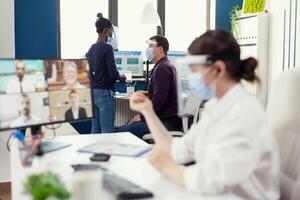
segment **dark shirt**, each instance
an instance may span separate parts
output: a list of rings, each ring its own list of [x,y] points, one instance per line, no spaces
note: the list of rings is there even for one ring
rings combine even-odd
[[[150,81],[148,89],[148,93],[149,97],[152,102],[155,113],[157,114],[162,121],[166,122],[174,128],[180,129],[182,123],[180,119],[177,115],[178,111],[177,98],[177,73],[175,68],[171,62],[169,61],[167,57],[164,57],[156,63],[150,75]]]
[[[72,108],[68,109],[65,113],[65,119],[66,121],[70,121],[74,120],[73,111],[72,113]],[[85,109],[81,107],[79,107],[78,115],[78,119],[83,119],[87,118],[87,114]]]
[[[93,44],[86,55],[87,58],[89,62],[91,72],[92,80],[92,88],[97,89],[106,89],[110,90],[115,91],[115,82],[120,79],[119,74],[117,70],[115,62],[114,53],[112,46],[108,44],[100,42],[100,43]]]

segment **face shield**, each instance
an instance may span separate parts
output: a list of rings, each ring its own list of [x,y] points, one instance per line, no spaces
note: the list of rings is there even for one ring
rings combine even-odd
[[[212,61],[209,56],[205,55],[187,56],[183,58],[178,58],[176,61],[176,67],[178,76],[177,77],[177,85],[178,107],[178,112],[180,116],[189,116],[194,115],[196,111],[199,107],[203,99],[193,89],[190,83],[191,78],[197,74],[204,74],[209,71],[209,67],[206,66],[212,66]]]
[[[118,28],[115,26],[114,25],[111,29],[111,37],[110,35],[107,39],[107,44],[110,44],[113,48],[115,50],[119,49],[118,48]]]
[[[146,46],[147,46],[145,51],[145,55],[147,60],[151,61],[153,60],[155,56],[154,52],[154,48],[156,48],[158,43],[156,42],[151,40],[147,40],[146,42]]]

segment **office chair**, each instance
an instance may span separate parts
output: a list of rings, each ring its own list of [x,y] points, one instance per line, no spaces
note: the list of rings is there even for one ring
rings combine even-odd
[[[281,165],[280,180],[281,200],[300,200],[300,102],[300,92],[299,88],[300,84],[300,68],[297,69],[293,69],[282,73],[275,82],[272,88],[267,108],[268,113],[273,130],[279,145],[280,163]]]
[[[197,123],[201,116],[201,110],[202,112],[201,105],[202,100],[198,97],[191,95],[187,97],[186,107],[185,105],[184,113],[186,113],[183,117],[182,115],[182,120],[183,132],[179,131],[170,131],[170,134],[174,137],[181,137],[186,133],[188,132],[190,125],[189,121],[192,117],[193,119],[192,124]],[[144,135],[142,139],[147,142],[149,143],[153,143],[153,139],[150,133],[145,135]]]

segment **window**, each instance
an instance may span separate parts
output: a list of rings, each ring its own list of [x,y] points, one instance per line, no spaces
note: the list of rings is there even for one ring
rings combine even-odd
[[[157,34],[157,27],[153,25],[149,25],[141,24],[140,21],[142,13],[147,2],[152,2],[155,9],[157,8],[157,0],[118,0],[118,30],[119,28],[118,34],[119,50],[133,50],[144,51],[146,48],[146,41],[152,36]]]
[[[88,50],[92,44],[96,42],[97,38],[97,34],[95,26],[95,22],[97,19],[97,13],[101,12],[104,17],[108,18],[108,0],[88,0],[88,2],[85,0],[60,0],[60,12],[61,18],[60,22],[61,28],[61,58],[83,58]]]
[[[170,51],[186,51],[189,45],[194,39],[202,34],[206,31],[206,22],[207,16],[206,1],[202,0],[166,0],[165,27],[165,34],[169,41],[170,45]]]

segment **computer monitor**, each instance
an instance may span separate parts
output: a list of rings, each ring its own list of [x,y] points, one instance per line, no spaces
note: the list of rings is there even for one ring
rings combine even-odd
[[[168,51],[168,58],[175,66],[176,64],[176,59],[181,58],[186,56],[186,52],[182,51]]]
[[[121,72],[125,72],[130,71],[133,77],[142,77],[143,75],[143,65],[142,52],[140,51],[115,51],[114,55],[117,68],[118,71]]]
[[[92,96],[90,84],[89,66],[87,60],[83,59],[69,60],[71,59],[55,60],[26,60],[0,59],[0,130],[17,129],[24,129],[26,128],[65,122],[72,122],[90,119],[93,117],[92,101]]]

